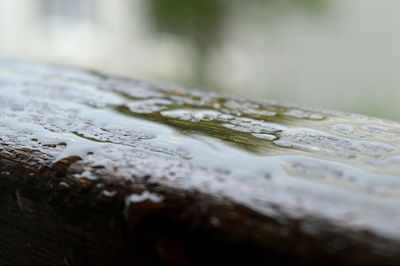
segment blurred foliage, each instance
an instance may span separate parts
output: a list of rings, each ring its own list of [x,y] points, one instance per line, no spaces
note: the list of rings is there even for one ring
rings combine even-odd
[[[193,82],[199,85],[203,85],[207,84],[207,60],[210,49],[218,45],[222,36],[223,26],[224,20],[228,12],[229,8],[240,8],[244,5],[261,4],[259,8],[268,8],[268,4],[273,4],[282,7],[304,7],[309,10],[317,11],[322,9],[327,0],[224,0],[144,0],[148,7],[152,29],[159,34],[169,34],[186,41],[194,48],[193,55],[195,56],[193,68],[194,71]]]
[[[291,7],[292,8],[301,8],[312,11],[319,11],[323,10],[328,2],[327,0],[249,0],[251,1],[247,1],[247,3],[252,2],[256,2],[260,4],[268,4],[285,8]],[[244,1],[236,0],[236,2],[241,2],[239,3],[245,4],[245,2]]]
[[[200,43],[207,46],[210,43],[217,42],[218,38],[220,35],[221,25],[224,18],[225,6],[224,1],[220,0],[146,0],[150,3],[151,18],[157,32],[168,33],[177,35],[195,43]]]
[[[198,85],[203,85],[207,83],[206,79],[207,57],[210,49],[218,44],[221,36],[222,25],[225,15],[225,1],[221,0],[146,0],[149,6],[151,22],[156,32],[161,33],[165,33],[174,35],[188,42],[194,49],[194,54],[195,58],[193,67],[194,73],[192,79]]]

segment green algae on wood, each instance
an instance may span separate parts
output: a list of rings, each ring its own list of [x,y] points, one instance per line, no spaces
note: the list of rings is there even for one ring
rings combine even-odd
[[[175,85],[151,83],[97,74],[90,72],[2,59],[0,63],[0,146],[1,176],[9,176],[12,169],[4,162],[26,165],[27,173],[49,187],[56,195],[60,189],[77,196],[83,188],[88,189],[95,200],[94,205],[113,199],[120,202],[118,212],[124,215],[128,224],[136,222],[138,210],[141,214],[173,209],[174,217],[184,217],[200,224],[204,223],[227,235],[234,225],[243,228],[236,230],[240,237],[263,249],[310,259],[315,251],[325,258],[335,255],[341,262],[371,264],[379,262],[397,264],[400,254],[400,123],[357,115],[301,108],[296,106],[268,101],[250,101],[182,88]],[[202,204],[204,213],[195,213],[186,203],[193,202],[193,197]],[[173,205],[182,206],[181,211],[174,209]],[[209,215],[206,223],[199,218]],[[42,175],[43,170],[53,174]],[[293,245],[282,247],[283,242]],[[42,180],[50,175],[52,180]],[[244,212],[241,207],[253,213]]]

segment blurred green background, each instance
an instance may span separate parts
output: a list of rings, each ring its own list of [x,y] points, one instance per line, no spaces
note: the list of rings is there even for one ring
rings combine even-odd
[[[356,112],[400,121],[400,74],[400,1],[390,0],[246,0],[29,0],[0,0],[0,54],[74,66],[79,66],[135,78],[179,83],[188,86],[212,90],[253,99],[270,99],[321,108]]]

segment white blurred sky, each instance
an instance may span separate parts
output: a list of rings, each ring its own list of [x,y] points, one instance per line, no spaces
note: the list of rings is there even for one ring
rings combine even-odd
[[[337,0],[328,2],[319,14],[311,14],[309,9],[291,8],[283,10],[272,5],[262,8],[253,6],[249,1],[240,8],[232,8],[225,19],[221,44],[210,52],[207,62],[208,87],[222,89],[224,93],[244,96],[248,98],[287,101],[303,105],[349,111],[400,120],[400,15],[400,0]],[[182,40],[171,37],[157,35],[149,30],[148,19],[143,0],[51,0],[66,5],[63,10],[80,7],[79,15],[71,20],[69,12],[58,16],[46,13],[43,8],[49,0],[0,0],[0,54],[90,68],[137,78],[170,81],[189,84],[193,73],[193,54],[190,46]]]

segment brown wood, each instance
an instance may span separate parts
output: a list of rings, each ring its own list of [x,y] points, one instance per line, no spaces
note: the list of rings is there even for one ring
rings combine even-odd
[[[173,85],[144,82],[97,74],[92,72],[6,59],[0,59],[0,218],[0,265],[317,265],[400,265],[400,124],[364,116],[309,109],[267,101],[257,102],[186,89]]]

